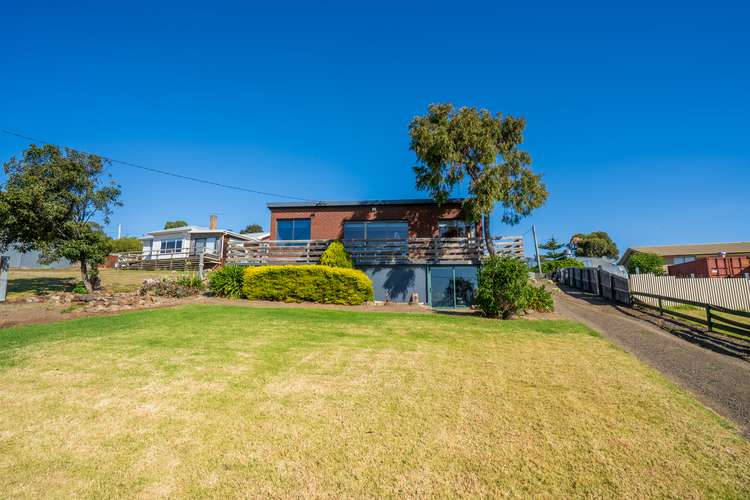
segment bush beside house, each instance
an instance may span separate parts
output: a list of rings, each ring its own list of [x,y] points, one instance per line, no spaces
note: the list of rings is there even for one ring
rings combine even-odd
[[[543,287],[535,287],[529,282],[528,269],[525,263],[516,257],[501,255],[496,255],[487,259],[480,270],[479,285],[476,300],[476,305],[484,316],[508,319],[523,309],[531,309],[546,312],[552,311],[554,307],[551,293]]]
[[[253,267],[245,269],[243,291],[246,298],[253,300],[266,300],[292,302],[306,301],[331,304],[358,305],[375,299],[371,280],[362,271],[319,265],[282,265],[274,266]]]

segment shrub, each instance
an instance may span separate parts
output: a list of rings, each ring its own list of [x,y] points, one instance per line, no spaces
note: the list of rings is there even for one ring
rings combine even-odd
[[[307,301],[322,303],[357,305],[374,299],[372,281],[361,270],[345,269],[321,265],[290,265],[288,266],[267,266],[245,269],[243,292],[246,298],[253,299],[294,302]]]
[[[350,255],[340,241],[333,241],[321,255],[320,264],[332,267],[347,268],[353,268],[353,262]]]
[[[73,287],[72,292],[76,294],[87,294],[88,292],[83,283],[84,282],[77,282],[75,286]]]
[[[549,260],[542,263],[542,272],[546,274],[552,273],[559,269],[570,267],[575,267],[582,268],[584,267],[583,263],[576,259],[572,258],[565,258],[557,260]]]
[[[160,279],[148,279],[144,281],[139,290],[140,295],[154,294],[153,295],[179,298],[196,295],[203,290],[203,283],[197,275],[186,275],[179,276]]]
[[[525,290],[524,303],[524,308],[540,312],[550,312],[554,311],[554,301],[551,292],[546,289],[544,285],[538,287],[528,284]]]
[[[199,291],[204,290],[204,284],[201,278],[196,274],[190,273],[187,273],[176,276],[175,280],[178,285],[183,286],[189,288],[193,288]]]
[[[504,319],[509,318],[523,308],[526,300],[526,289],[528,285],[528,268],[523,261],[515,257],[494,255],[487,259],[480,270],[478,294],[477,292],[476,303],[483,315],[490,317],[500,317]]]
[[[233,265],[227,265],[211,272],[208,279],[209,287],[216,295],[232,298],[243,298],[243,288],[245,267]]]
[[[655,254],[638,252],[631,256],[627,264],[627,271],[632,274],[640,273],[644,274],[648,273],[652,273],[656,275],[660,275],[664,274],[663,264],[664,266],[663,258],[660,256]]]

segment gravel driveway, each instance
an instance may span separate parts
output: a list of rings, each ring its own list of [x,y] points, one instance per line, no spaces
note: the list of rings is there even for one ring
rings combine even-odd
[[[750,439],[750,363],[739,358],[713,351],[682,339],[646,322],[629,316],[614,306],[595,297],[584,295],[569,288],[556,295],[557,311],[564,316],[583,322],[623,349],[633,354],[643,362],[661,372],[679,386],[694,394],[703,403],[721,415],[735,422],[746,437]]]

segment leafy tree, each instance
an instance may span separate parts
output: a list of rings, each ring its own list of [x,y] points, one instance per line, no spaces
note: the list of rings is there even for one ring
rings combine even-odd
[[[554,237],[552,237],[544,243],[538,246],[542,249],[547,251],[543,256],[545,260],[558,260],[566,258],[566,253],[563,249],[565,248],[565,244],[557,241]]]
[[[546,261],[542,263],[542,272],[546,274],[552,273],[557,270],[563,268],[574,267],[581,268],[585,267],[583,263],[576,259],[567,257],[562,259],[556,260],[552,260]]]
[[[98,218],[107,224],[114,206],[122,206],[118,200],[121,193],[119,186],[113,180],[105,181],[104,169],[106,161],[100,157],[66,148],[63,152],[55,145],[36,146],[32,144],[19,159],[13,157],[4,164],[4,170],[8,177],[4,189],[0,188],[0,251],[13,243],[22,251],[36,250],[40,252],[42,262],[50,262],[63,258],[79,263],[82,280],[86,290],[90,292],[99,287],[98,267],[111,250],[111,241],[93,219]]]
[[[250,224],[240,231],[240,233],[258,233],[263,232],[263,229],[261,225],[257,224]]]
[[[486,245],[491,254],[495,253],[490,231],[490,214],[499,202],[503,208],[502,221],[507,224],[515,224],[546,202],[547,192],[540,175],[535,174],[530,170],[531,158],[528,153],[519,149],[522,139],[526,120],[509,116],[504,118],[500,114],[492,115],[488,110],[465,107],[455,110],[452,104],[430,104],[427,114],[415,117],[408,126],[411,140],[410,148],[415,152],[418,164],[414,166],[417,189],[427,190],[438,203],[443,203],[448,199],[453,188],[468,176],[469,182],[468,190],[469,195],[464,202],[467,217],[481,222]]]
[[[119,239],[114,240],[113,239],[111,243],[112,247],[112,252],[118,253],[135,252],[141,251],[143,247],[141,240],[135,237],[130,237],[126,236]]]
[[[645,274],[651,273],[657,275],[664,275],[664,262],[662,257],[656,254],[649,253],[637,252],[630,257],[627,263],[627,269],[629,273],[634,274],[638,273]]]
[[[188,226],[187,222],[183,220],[175,220],[171,221],[167,221],[164,226],[164,229],[170,229]]]
[[[619,250],[614,242],[610,237],[607,232],[601,231],[598,231],[587,234],[576,234],[571,238],[571,242],[576,248],[575,252],[576,256],[597,257],[604,257],[617,258],[619,254]]]

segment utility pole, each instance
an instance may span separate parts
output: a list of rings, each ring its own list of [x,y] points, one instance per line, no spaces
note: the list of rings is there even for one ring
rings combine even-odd
[[[118,228],[117,237],[118,241],[121,237],[121,224],[118,224]]]
[[[542,272],[541,261],[540,257],[539,250],[536,233],[534,224],[533,226],[532,224],[532,232],[534,243],[535,250],[536,254],[536,258],[538,271],[541,275]]]

